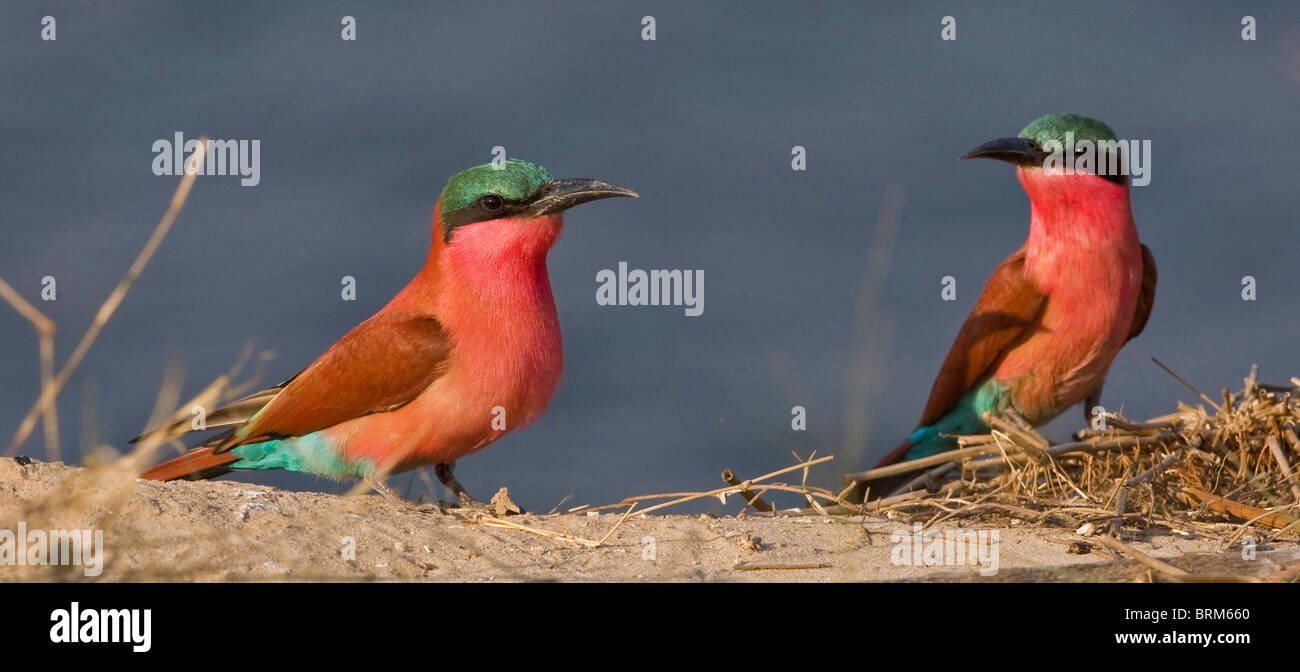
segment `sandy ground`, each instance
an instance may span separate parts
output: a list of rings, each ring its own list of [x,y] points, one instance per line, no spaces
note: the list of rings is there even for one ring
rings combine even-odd
[[[862,581],[924,580],[961,581],[1125,581],[1143,576],[1147,569],[1093,543],[1083,554],[1075,542],[1088,540],[1067,529],[1029,527],[1011,519],[967,526],[945,525],[939,531],[986,533],[984,576],[978,564],[925,566],[926,544],[894,533],[912,531],[912,522],[900,518],[730,517],[667,515],[629,516],[602,546],[593,548],[520,530],[488,527],[482,518],[458,510],[374,495],[346,498],[327,494],[290,492],[232,481],[158,483],[135,480],[131,474],[0,458],[0,537],[23,521],[27,529],[104,529],[104,569],[96,580],[242,581],[388,580],[453,581]],[[1224,550],[1213,540],[1164,532],[1125,534],[1131,546],[1195,573],[1267,576],[1300,559],[1300,545],[1277,543],[1258,547],[1255,558],[1247,561],[1239,548]],[[511,523],[598,541],[620,522],[619,513],[508,516]],[[0,580],[83,580],[83,567],[0,566]],[[997,531],[997,573],[991,574],[990,535]],[[912,558],[902,557],[903,546],[922,550]]]

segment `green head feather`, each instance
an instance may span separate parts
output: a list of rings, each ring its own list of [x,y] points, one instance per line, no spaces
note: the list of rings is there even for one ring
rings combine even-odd
[[[1019,137],[1036,141],[1040,147],[1046,147],[1048,142],[1054,140],[1062,145],[1066,145],[1066,133],[1073,132],[1075,144],[1082,140],[1089,140],[1095,143],[1102,140],[1116,140],[1116,136],[1106,124],[1098,120],[1074,114],[1052,114],[1043,116],[1033,121],[1019,133]]]
[[[483,195],[494,194],[508,201],[527,201],[552,177],[544,168],[522,160],[510,159],[496,166],[490,163],[473,167],[460,172],[450,178],[440,197],[443,213],[455,212],[468,206]]]

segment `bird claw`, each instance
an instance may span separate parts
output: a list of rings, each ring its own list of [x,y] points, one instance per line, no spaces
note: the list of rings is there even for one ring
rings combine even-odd
[[[527,512],[510,500],[503,487],[493,498],[490,503],[484,503],[477,500],[464,491],[457,493],[459,502],[453,506],[461,511],[501,517],[523,514]]]
[[[455,505],[455,507],[465,511],[490,514],[491,510],[489,506],[475,499],[467,493],[463,492],[457,493],[458,501]]]
[[[523,509],[510,500],[507,489],[503,487],[494,495],[489,504],[485,504],[473,498],[454,477],[454,462],[435,464],[435,474],[441,483],[457,496],[458,500],[456,507],[463,511],[495,516],[499,517],[525,513]]]

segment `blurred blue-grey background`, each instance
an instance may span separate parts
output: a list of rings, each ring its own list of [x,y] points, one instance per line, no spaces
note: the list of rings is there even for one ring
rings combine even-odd
[[[458,464],[458,478],[482,498],[504,484],[526,509],[607,503],[632,494],[716,488],[723,467],[749,477],[793,463],[791,452],[838,455],[811,480],[834,487],[840,473],[866,467],[912,430],[939,364],[988,275],[1027,235],[1028,203],[1009,165],[955,160],[960,153],[1050,112],[1076,112],[1106,120],[1121,137],[1153,141],[1152,182],[1132,194],[1139,232],[1157,258],[1161,279],[1150,325],[1114,362],[1102,402],[1138,419],[1167,412],[1194,396],[1149,361],[1155,355],[1211,394],[1238,385],[1254,362],[1268,381],[1299,375],[1300,299],[1296,266],[1300,88],[1300,5],[1291,2],[1086,5],[1026,2],[981,6],[915,3],[386,3],[340,2],[115,3],[6,3],[0,11],[0,275],[57,323],[60,365],[152,231],[179,179],[152,175],[152,143],[174,135],[261,140],[261,185],[241,188],[237,177],[200,177],[180,219],[59,399],[64,457],[74,463],[95,444],[121,448],[145,423],[169,359],[185,363],[187,398],[229,367],[247,340],[275,353],[265,383],[293,374],[401,289],[425,259],[433,203],[449,174],[491,160],[494,145],[562,176],[599,177],[640,190],[640,201],[605,201],[572,211],[549,265],[564,332],[565,378],[543,419]],[[610,308],[595,304],[596,273],[623,260],[638,268],[704,269],[705,314],[691,319],[679,308]],[[0,305],[0,436],[5,444],[38,393],[36,342],[29,322]],[[290,488],[341,491],[345,486],[297,474],[227,476]],[[877,227],[888,184],[902,200],[896,237]],[[1076,407],[1046,429],[1058,441],[1082,424]],[[958,301],[940,301],[940,278],[957,278]],[[358,300],[340,301],[340,278],[357,278]],[[58,300],[40,301],[41,277],[56,277]],[[339,39],[344,15],[357,17],[357,41]],[[790,170],[794,145],[807,147],[807,171]],[[957,19],[957,41],[939,39],[944,15]],[[794,405],[808,409],[807,431],[791,431]],[[57,19],[57,41],[39,39],[46,14]],[[1257,19],[1257,41],[1240,38],[1245,14]],[[656,18],[656,41],[642,41],[642,16]],[[1240,298],[1247,274],[1258,280],[1257,301]],[[44,456],[39,429],[20,452]],[[400,474],[392,482],[403,493],[412,477]],[[867,272],[874,239],[881,262]]]

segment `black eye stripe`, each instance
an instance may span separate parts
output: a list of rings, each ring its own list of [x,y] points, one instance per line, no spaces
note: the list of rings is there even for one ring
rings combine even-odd
[[[509,217],[527,208],[527,202],[508,200],[494,194],[488,194],[478,198],[469,205],[459,210],[443,214],[444,242],[450,242],[453,232],[459,227],[478,222]],[[495,198],[501,204],[494,209],[489,207],[485,201],[490,197]]]

